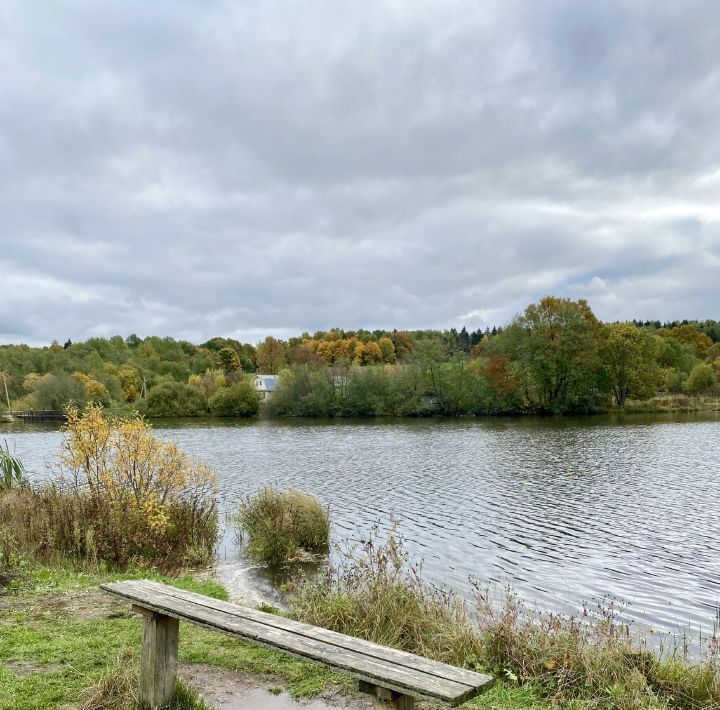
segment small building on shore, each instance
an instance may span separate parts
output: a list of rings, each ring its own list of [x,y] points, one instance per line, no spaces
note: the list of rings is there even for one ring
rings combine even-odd
[[[278,375],[263,375],[261,374],[254,377],[253,384],[256,390],[261,396],[264,401],[278,390]]]

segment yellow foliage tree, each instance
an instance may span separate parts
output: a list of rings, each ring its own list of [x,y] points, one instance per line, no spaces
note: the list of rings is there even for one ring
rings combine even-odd
[[[322,340],[318,342],[317,349],[318,355],[328,364],[334,363],[337,356],[338,348],[338,340]]]
[[[378,343],[382,356],[383,363],[394,363],[396,359],[395,346],[392,340],[386,336],[379,339]]]
[[[110,403],[110,395],[105,385],[86,373],[78,372],[74,372],[72,376],[81,382],[85,390],[88,402],[104,404],[106,405]]]
[[[126,367],[119,370],[117,374],[125,401],[129,402],[133,402],[137,400],[140,392],[141,384],[140,374],[133,368]]]
[[[379,362],[382,360],[382,353],[380,347],[376,341],[369,341],[362,347],[362,364],[371,364]]]
[[[88,493],[108,501],[113,509],[146,522],[154,532],[165,530],[171,517],[169,508],[183,502],[194,512],[201,511],[205,517],[215,514],[214,494],[217,490],[216,474],[206,466],[196,462],[172,443],[159,440],[153,435],[149,424],[141,418],[123,419],[107,418],[100,407],[91,405],[81,412],[76,408],[68,408],[61,454],[62,482],[77,493]]]

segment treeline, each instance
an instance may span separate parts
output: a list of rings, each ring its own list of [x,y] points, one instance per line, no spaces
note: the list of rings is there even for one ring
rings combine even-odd
[[[82,343],[33,348],[23,345],[0,346],[0,369],[13,410],[60,409],[70,402],[138,410],[149,416],[252,416],[262,409],[275,416],[414,416],[515,413],[564,413],[601,411],[611,405],[624,406],[628,399],[646,400],[660,393],[714,394],[720,385],[720,322],[711,321],[600,323],[585,301],[547,297],[529,307],[505,327],[472,332],[462,329],[411,331],[321,331],[282,341],[269,336],[257,346],[225,338],[214,338],[200,345],[160,337],[92,338]],[[251,382],[254,372],[279,375],[279,390],[262,404]]]

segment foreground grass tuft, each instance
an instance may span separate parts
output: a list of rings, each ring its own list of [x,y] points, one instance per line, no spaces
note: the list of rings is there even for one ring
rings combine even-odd
[[[266,487],[253,494],[242,499],[236,517],[243,535],[248,535],[247,553],[254,560],[276,566],[282,565],[294,559],[303,553],[324,554],[328,551],[330,523],[328,510],[314,496],[294,490],[285,491]]]
[[[133,658],[131,654],[122,654],[115,665],[107,673],[98,684],[91,688],[82,706],[82,710],[138,710],[138,701],[137,690],[139,683],[139,675],[137,667],[137,660]],[[215,710],[201,696],[197,690],[182,680],[178,680],[173,698],[164,710]]]

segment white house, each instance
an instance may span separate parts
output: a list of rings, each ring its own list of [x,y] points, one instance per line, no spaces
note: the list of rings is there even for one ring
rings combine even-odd
[[[278,388],[278,377],[275,375],[256,375],[253,381],[254,386],[256,390],[261,396],[263,400],[271,396]]]

